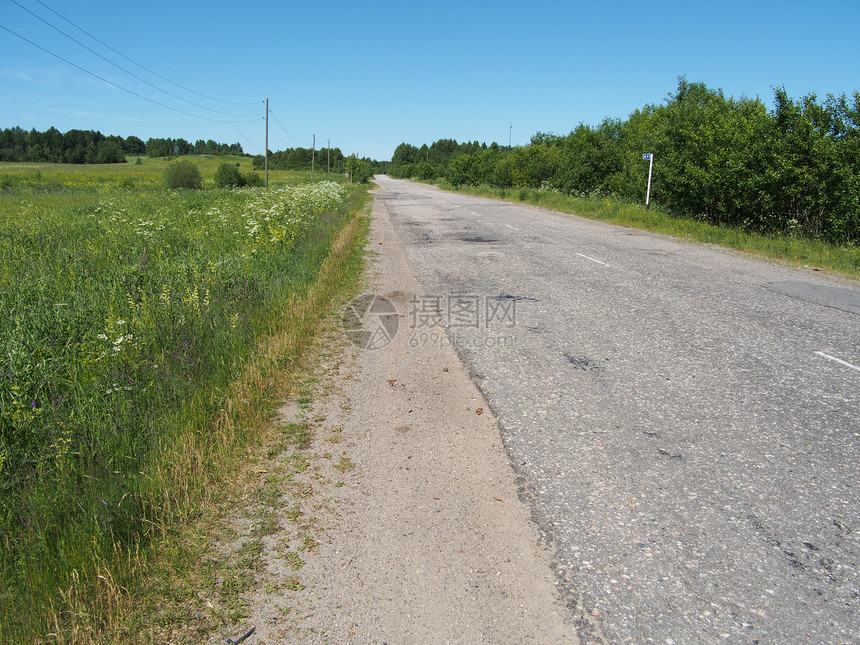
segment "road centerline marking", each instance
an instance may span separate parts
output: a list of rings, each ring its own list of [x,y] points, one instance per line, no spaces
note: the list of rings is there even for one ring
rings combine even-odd
[[[520,229],[507,224],[505,224],[505,226],[512,229],[516,231],[519,231]]]
[[[860,367],[854,365],[848,362],[820,351],[816,351],[815,354],[830,360],[834,361],[857,371],[860,372]]]
[[[579,253],[577,253],[577,255],[584,258],[597,263],[604,266],[610,266],[606,263],[601,261],[583,254]]]

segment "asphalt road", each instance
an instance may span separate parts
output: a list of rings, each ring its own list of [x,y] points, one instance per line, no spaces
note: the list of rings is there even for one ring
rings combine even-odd
[[[432,187],[378,177],[380,193],[407,248],[408,261],[427,291],[414,297],[399,333],[410,333],[414,344],[454,343],[498,416],[509,457],[525,481],[536,520],[554,543],[563,571],[609,643],[860,643],[860,287],[807,269],[792,269],[730,252],[524,206],[442,192]]]

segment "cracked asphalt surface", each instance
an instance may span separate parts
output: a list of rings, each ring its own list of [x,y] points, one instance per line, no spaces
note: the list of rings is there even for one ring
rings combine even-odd
[[[378,177],[379,193],[406,248],[407,262],[427,291],[406,304],[413,346],[454,345],[497,416],[508,456],[526,483],[534,519],[552,542],[562,567],[610,642],[860,643],[860,489],[860,290],[856,283],[804,269],[789,268],[731,252],[525,206],[443,192],[428,186]]]

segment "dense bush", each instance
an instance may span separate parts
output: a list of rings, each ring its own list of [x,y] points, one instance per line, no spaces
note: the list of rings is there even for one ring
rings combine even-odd
[[[762,233],[799,234],[839,244],[856,244],[860,238],[860,92],[850,98],[829,96],[821,103],[814,94],[795,102],[782,88],[775,91],[775,106],[770,112],[760,100],[726,98],[723,93],[680,78],[677,89],[662,105],[650,105],[636,111],[625,121],[608,119],[595,128],[582,124],[565,136],[537,132],[528,146],[507,149],[444,141],[420,148],[401,143],[392,157],[390,174],[402,177],[421,176],[422,165],[428,159],[451,184],[553,189],[571,195],[610,195],[641,203],[645,199],[648,171],[642,153],[653,153],[655,159],[651,198],[673,214]]]
[[[351,181],[354,183],[366,183],[373,175],[372,165],[367,161],[358,159],[353,153],[346,161],[346,169]]]
[[[215,185],[219,188],[231,188],[244,186],[245,182],[241,174],[237,165],[232,163],[223,163],[219,165],[214,176]]]
[[[419,179],[426,180],[434,179],[437,175],[437,171],[435,167],[430,163],[425,161],[420,163],[415,169],[416,175]]]
[[[242,175],[244,181],[244,185],[250,187],[260,187],[264,186],[265,182],[262,176],[255,172],[250,172]]]
[[[164,171],[164,178],[166,186],[170,189],[198,189],[202,188],[202,177],[196,165],[187,160],[181,160],[169,164]]]
[[[222,163],[216,171],[214,178],[216,186],[220,188],[255,187],[259,187],[263,186],[265,182],[259,174],[252,172],[245,174],[240,172],[237,164]]]

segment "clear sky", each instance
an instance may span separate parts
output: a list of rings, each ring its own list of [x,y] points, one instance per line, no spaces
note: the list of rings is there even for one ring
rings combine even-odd
[[[265,99],[270,99],[270,150],[311,146],[314,133],[319,148],[328,142],[345,152],[387,161],[399,143],[428,144],[438,139],[526,144],[536,131],[567,133],[581,122],[595,126],[605,117],[624,118],[645,104],[662,102],[676,87],[679,74],[735,97],[758,97],[771,108],[774,87],[785,86],[791,97],[851,93],[860,86],[860,0],[628,1],[458,0],[254,1],[136,0],[0,0],[0,91],[0,127],[91,129],[122,136],[186,138],[241,143],[247,153],[263,152]],[[49,26],[47,22],[89,47],[91,52]]]

